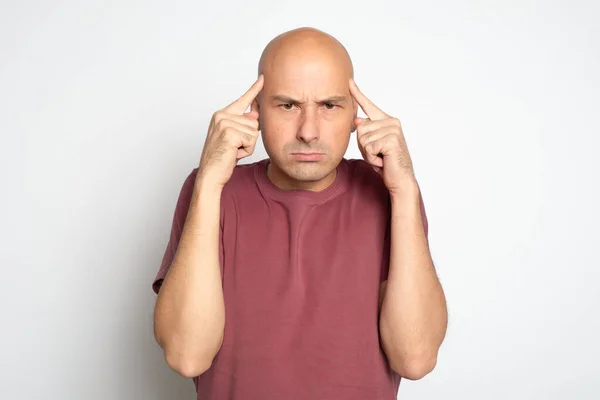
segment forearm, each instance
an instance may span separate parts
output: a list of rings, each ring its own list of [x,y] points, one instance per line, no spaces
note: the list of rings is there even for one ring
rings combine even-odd
[[[225,314],[219,258],[220,190],[198,178],[195,186],[186,220],[173,262],[163,282],[157,299],[155,313],[155,335],[164,352],[168,364],[180,374],[191,377],[199,375],[207,369],[221,346],[224,330]]]
[[[381,307],[380,322],[380,331],[383,348],[393,368],[403,376],[414,379],[419,379],[434,368],[437,358],[437,353],[445,335],[447,323],[447,315],[445,295],[435,272],[421,218],[419,187],[415,185],[407,185],[407,189],[403,194],[392,197],[390,260],[388,278]]]

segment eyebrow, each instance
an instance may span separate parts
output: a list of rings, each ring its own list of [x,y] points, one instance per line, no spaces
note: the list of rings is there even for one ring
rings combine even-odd
[[[291,97],[283,95],[275,95],[270,98],[274,101],[278,101],[286,104],[290,104],[299,105],[305,103]],[[321,104],[336,104],[345,102],[347,100],[346,96],[331,96],[324,99],[316,101]]]

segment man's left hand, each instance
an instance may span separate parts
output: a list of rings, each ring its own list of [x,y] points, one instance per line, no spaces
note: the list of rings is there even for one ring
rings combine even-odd
[[[412,185],[415,181],[413,166],[399,120],[386,114],[367,98],[359,89],[352,78],[349,85],[351,94],[368,118],[356,117],[354,121],[357,131],[357,138],[359,149],[364,159],[381,175],[386,186],[391,194],[400,194],[407,185]]]

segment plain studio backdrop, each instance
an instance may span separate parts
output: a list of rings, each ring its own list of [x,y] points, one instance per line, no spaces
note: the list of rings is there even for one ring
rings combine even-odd
[[[431,251],[449,303],[449,329],[435,371],[420,381],[402,381],[400,399],[600,399],[599,188],[600,34],[598,22],[600,6],[592,1],[441,1],[289,2],[111,1],[39,1],[1,2],[0,19],[1,244],[0,249],[2,311],[0,391],[2,399],[194,399],[193,383],[170,371],[153,337],[152,316],[155,297],[150,287],[167,243],[173,210],[183,180],[198,163],[211,113],[237,99],[255,80],[258,57],[269,40],[283,31],[302,26],[314,26],[336,36],[353,55],[358,85],[381,109],[401,119],[429,217]],[[346,157],[360,158],[354,133]],[[242,164],[267,157],[261,141],[254,155]]]

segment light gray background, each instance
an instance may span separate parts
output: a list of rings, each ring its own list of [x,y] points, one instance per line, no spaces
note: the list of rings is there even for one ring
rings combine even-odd
[[[360,3],[315,1],[225,2],[90,1],[38,1],[1,2],[0,21],[1,244],[2,298],[0,397],[9,399],[194,399],[192,382],[179,377],[167,367],[152,334],[153,293],[149,290],[167,241],[175,201],[184,178],[197,165],[210,115],[242,94],[255,79],[256,63],[264,45],[280,32],[300,26],[314,26],[337,36],[353,55],[358,85],[378,106],[401,119],[428,211],[432,252],[449,302],[450,326],[435,371],[419,382],[402,381],[400,399],[600,399],[599,208],[600,60],[599,3],[578,1],[370,1]],[[354,136],[346,157],[360,157]],[[255,155],[243,163],[267,156],[260,144]]]

